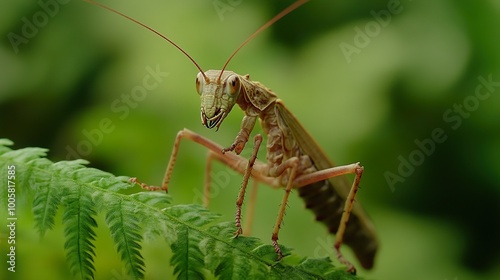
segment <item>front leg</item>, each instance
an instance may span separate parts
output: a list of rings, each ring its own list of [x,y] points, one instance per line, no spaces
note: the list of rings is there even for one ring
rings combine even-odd
[[[222,150],[223,154],[229,151],[233,151],[238,155],[241,153],[244,148],[255,125],[257,118],[256,116],[251,116],[245,115],[242,121],[241,128],[235,139],[235,140],[231,146]]]
[[[178,132],[175,139],[171,154],[161,187],[148,185],[139,181],[137,178],[133,178],[129,179],[130,182],[138,184],[141,188],[152,191],[164,191],[168,193],[168,186],[173,170],[177,157],[179,151],[180,145],[182,139],[187,139],[192,141],[197,142],[205,146],[210,149],[213,149],[213,146],[217,147],[218,145],[189,130],[185,129]]]
[[[239,156],[232,153],[222,154],[223,147],[207,138],[187,129],[179,131],[175,140],[170,158],[161,187],[148,185],[140,182],[137,178],[130,178],[130,182],[139,184],[144,189],[154,191],[162,190],[163,191],[168,191],[168,187],[180,146],[180,143],[182,139],[188,140],[199,144],[205,147],[210,151],[209,162],[209,165],[212,160],[217,160],[239,173],[244,175],[247,169],[248,163],[248,159]],[[266,176],[267,165],[261,163],[257,164],[255,161],[255,165],[250,170],[251,176],[258,181],[278,189],[280,187],[279,180],[276,178]],[[255,136],[261,140],[262,141],[261,136]],[[205,184],[207,185],[207,178],[205,178]],[[204,193],[208,192],[207,186]]]
[[[243,174],[244,170],[239,168],[241,162],[247,161],[239,156],[232,154],[224,155],[220,152],[224,150],[223,147],[212,141],[198,134],[187,129],[182,129],[184,130],[179,131],[175,139],[170,158],[165,173],[162,185],[160,187],[156,186],[148,185],[139,181],[137,178],[133,178],[129,179],[130,182],[138,184],[141,188],[152,191],[164,191],[168,192],[168,187],[173,170],[177,157],[179,151],[181,140],[184,139],[192,141],[202,145],[209,149],[217,159],[228,165],[232,168]]]
[[[236,237],[240,235],[243,231],[241,225],[241,212],[247,185],[251,175],[253,167],[255,163],[260,146],[263,140],[262,136],[260,134],[256,134],[254,141],[254,148],[251,157],[249,158],[247,166],[245,170],[243,179],[238,196],[236,203],[237,211],[235,215],[235,226],[237,227],[237,231],[235,233]]]

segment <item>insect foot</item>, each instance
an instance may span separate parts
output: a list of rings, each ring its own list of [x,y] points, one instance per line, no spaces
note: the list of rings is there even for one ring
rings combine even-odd
[[[273,234],[272,239],[272,244],[274,248],[277,255],[277,261],[279,261],[284,257],[280,247],[277,241],[278,240],[278,236]]]
[[[235,238],[239,236],[243,231],[241,225],[241,208],[238,208],[236,213],[235,216],[235,225],[237,229],[234,235]]]
[[[160,187],[152,186],[146,184],[139,181],[137,178],[134,177],[127,180],[131,183],[139,185],[141,188],[146,190],[153,191],[158,191],[163,190],[167,192],[169,191]]]
[[[233,151],[238,155],[241,153],[245,145],[245,142],[243,141],[235,141],[230,147],[226,148],[225,148],[221,151],[224,155],[227,152]]]

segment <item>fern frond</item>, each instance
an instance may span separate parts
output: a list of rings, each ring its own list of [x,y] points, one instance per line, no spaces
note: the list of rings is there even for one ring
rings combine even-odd
[[[179,227],[177,230],[177,240],[171,244],[171,248],[174,255],[171,260],[171,263],[174,267],[174,275],[177,275],[177,279],[205,279],[204,257],[198,245],[200,241],[200,235],[195,231],[187,227]]]
[[[329,279],[358,279],[351,275],[346,275],[344,271],[337,269],[333,269],[330,258],[316,259],[309,258],[305,258],[300,261],[297,268],[308,273],[312,275],[317,275],[318,277],[323,276]]]
[[[171,197],[162,192],[141,192],[133,194],[132,194],[128,197],[130,197],[146,205],[153,206],[154,206],[159,209],[161,209],[165,208],[170,205],[171,201]]]
[[[182,205],[170,206],[170,198],[166,193],[152,192],[141,192],[130,195],[120,193],[120,191],[133,187],[125,177],[118,177],[103,171],[86,167],[86,161],[81,160],[53,163],[45,158],[46,150],[38,148],[27,148],[14,151],[6,146],[13,143],[0,138],[0,166],[4,171],[7,166],[16,165],[16,181],[19,185],[15,190],[33,195],[32,209],[36,228],[42,236],[55,225],[55,217],[59,209],[63,210],[62,221],[64,226],[66,258],[73,275],[80,279],[93,279],[95,271],[94,265],[96,232],[97,225],[96,217],[103,212],[115,247],[130,277],[136,279],[144,279],[146,267],[141,253],[143,238],[149,234],[161,236],[170,244],[173,255],[170,262],[174,267],[174,272],[177,277],[183,279],[205,279],[211,274],[221,279],[355,279],[355,277],[346,273],[343,268],[335,268],[328,259],[301,258],[285,247],[281,247],[286,256],[278,263],[273,247],[255,238],[247,237],[232,238],[235,231],[233,223],[228,222],[216,223],[219,216],[198,205]],[[0,172],[0,180],[6,180],[6,172]],[[5,192],[5,188],[0,188],[0,192]]]
[[[219,217],[206,209],[198,205],[181,205],[166,208],[164,213],[171,218],[175,218],[178,223],[176,227],[176,239],[172,241],[171,248],[174,255],[171,260],[171,263],[174,267],[174,274],[180,279],[206,279],[205,274],[209,271],[205,270],[204,255],[201,251],[199,245],[202,238],[199,227],[203,227]],[[193,227],[185,225],[193,225]]]
[[[21,162],[31,163],[32,161],[41,160],[46,154],[48,150],[43,148],[25,148],[17,150],[12,150],[9,148],[4,146],[3,152],[2,155],[5,159],[9,159]],[[47,163],[51,161],[45,160]]]
[[[93,262],[95,255],[93,242],[96,236],[94,229],[98,226],[94,217],[97,215],[93,201],[83,187],[76,185],[70,192],[65,194],[63,201],[65,207],[65,211],[62,219],[65,226],[65,235],[66,241],[64,245],[67,252],[67,259],[72,273],[80,279],[93,279],[95,269]]]
[[[55,224],[55,217],[59,206],[61,202],[61,188],[58,188],[57,185],[49,183],[45,185],[47,187],[37,187],[35,195],[33,202],[33,210],[35,222],[35,227],[39,232],[41,237],[45,236],[46,231],[52,229]]]
[[[133,214],[135,206],[130,201],[122,200],[114,200],[107,204],[105,221],[110,231],[113,240],[120,255],[121,260],[125,263],[125,266],[129,275],[133,276],[134,279],[143,279],[145,266],[141,253],[140,255],[141,247],[140,242],[142,242],[141,228],[139,219],[140,215]]]
[[[1,156],[6,160],[2,169],[6,165],[11,165],[17,162],[25,162],[32,166],[36,166],[41,169],[49,168],[52,162],[45,158],[47,149],[37,148],[23,148],[25,149],[13,150],[8,149],[4,151]],[[50,180],[50,174],[40,174],[40,176],[32,176],[33,170],[22,165],[16,165],[16,174],[22,174],[22,176],[17,176],[16,179],[18,185],[24,186],[37,187],[38,183],[42,184]],[[18,191],[27,191],[29,190],[21,189]]]
[[[258,277],[258,275],[268,275],[271,270],[271,266],[275,263],[276,255],[273,247],[269,245],[263,245],[258,239],[250,237],[234,238],[234,233],[236,229],[233,222],[225,222],[212,226],[208,231],[210,235],[224,237],[223,242],[218,242],[216,238],[205,238],[201,244],[204,251],[207,255],[207,266],[214,271],[214,275],[223,279],[240,279],[248,277],[249,279]],[[243,251],[248,250],[253,252],[247,254]],[[270,254],[261,254],[265,251]]]
[[[8,139],[4,138],[0,138],[0,155],[4,154],[4,153],[13,150],[8,147],[11,146],[15,143],[14,142]]]

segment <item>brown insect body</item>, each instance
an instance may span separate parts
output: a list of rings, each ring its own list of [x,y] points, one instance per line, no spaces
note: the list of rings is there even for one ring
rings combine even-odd
[[[281,101],[276,94],[259,82],[251,81],[249,75],[241,76],[229,71],[224,71],[221,76],[219,70],[209,70],[204,74],[216,85],[216,77],[222,77],[218,87],[221,93],[228,85],[229,81],[240,85],[240,92],[232,99],[245,113],[240,132],[236,138],[235,143],[246,143],[257,119],[260,119],[261,126],[267,137],[267,154],[266,158],[268,174],[266,176],[275,177],[279,175],[282,187],[286,186],[289,175],[289,168],[282,174],[276,174],[276,168],[288,159],[296,157],[300,159],[296,177],[336,166],[325,155],[318,145]],[[351,186],[345,176],[340,176],[317,182],[298,188],[298,193],[305,203],[306,207],[314,212],[316,220],[326,225],[330,233],[335,234],[338,230],[348,193]],[[345,233],[344,242],[352,248],[363,267],[367,269],[372,267],[378,243],[373,225],[359,204],[354,204],[352,212]],[[230,110],[233,106],[219,101],[218,105]],[[204,107],[204,100],[202,94],[202,112]],[[242,150],[243,146],[238,149]],[[222,122],[222,118],[218,124]]]

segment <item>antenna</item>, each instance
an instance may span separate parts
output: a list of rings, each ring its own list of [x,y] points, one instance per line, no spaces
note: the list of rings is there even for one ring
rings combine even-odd
[[[222,76],[223,72],[224,71],[231,60],[240,49],[244,46],[251,40],[264,30],[283,17],[302,5],[309,1],[310,0],[298,0],[267,22],[251,35],[233,52],[225,63],[217,80],[219,82]]]
[[[202,74],[207,84],[210,80],[204,73],[204,72],[201,68],[191,56],[179,46],[167,37],[154,29],[139,21],[118,11],[111,8],[103,4],[90,0],[82,0],[89,3],[100,7],[110,11],[140,25],[145,28],[159,36],[170,43],[179,50],[191,60],[193,64],[197,67]]]

